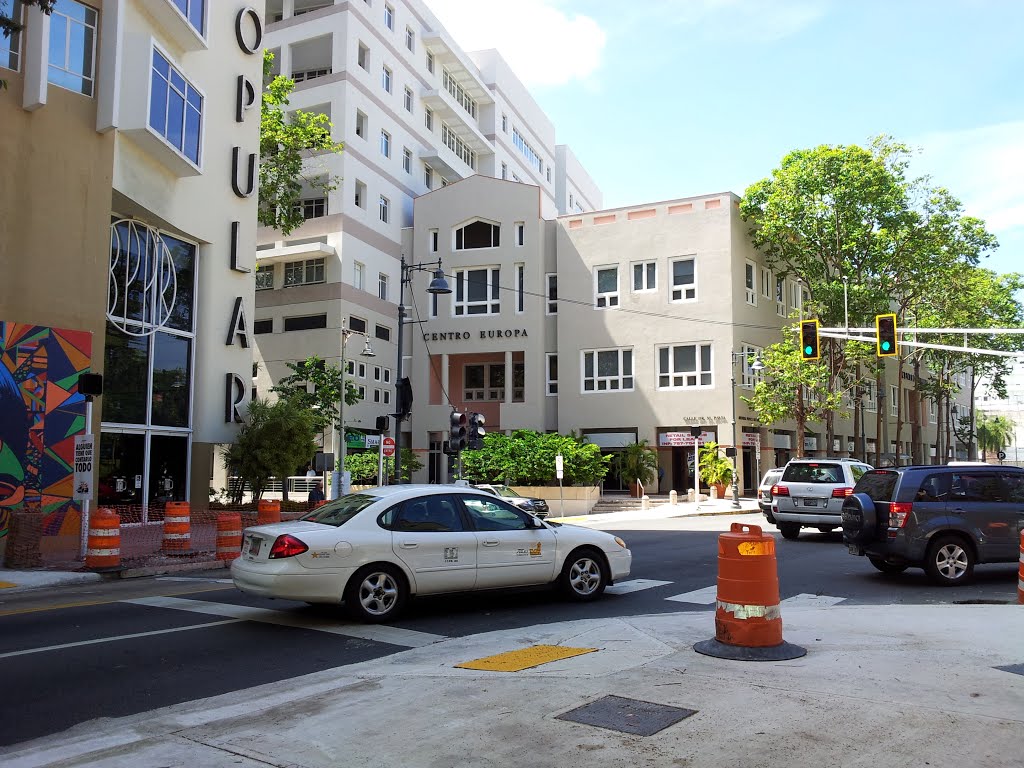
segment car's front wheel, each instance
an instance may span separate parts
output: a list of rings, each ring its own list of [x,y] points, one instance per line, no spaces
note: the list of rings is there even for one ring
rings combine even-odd
[[[366,566],[355,573],[350,580],[345,591],[345,604],[350,615],[357,620],[370,623],[382,623],[392,620],[400,614],[408,598],[409,591],[403,575],[398,568],[389,564],[381,563]]]
[[[939,535],[929,546],[925,564],[925,571],[935,583],[945,586],[956,586],[969,583],[973,575],[975,558],[972,548],[958,535]]]
[[[559,578],[559,587],[564,594],[571,599],[583,602],[598,598],[604,591],[608,583],[607,571],[602,558],[595,550],[587,549],[579,549],[570,554],[565,563]]]

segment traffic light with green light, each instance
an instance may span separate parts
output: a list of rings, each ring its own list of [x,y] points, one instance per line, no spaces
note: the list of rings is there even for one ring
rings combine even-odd
[[[898,356],[898,337],[895,314],[884,314],[880,315],[876,315],[876,350],[877,356],[881,357]]]
[[[800,338],[801,356],[803,360],[818,360],[820,356],[819,320],[805,320],[800,322]]]

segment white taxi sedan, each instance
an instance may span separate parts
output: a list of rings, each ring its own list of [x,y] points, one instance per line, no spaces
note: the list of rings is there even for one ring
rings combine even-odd
[[[632,555],[621,538],[601,531],[544,521],[492,495],[463,486],[437,485],[395,485],[356,492],[321,506],[299,520],[246,528],[240,556],[231,565],[232,582],[242,591],[255,595],[317,603],[344,604],[354,617],[371,623],[395,619],[411,596],[556,583],[569,598],[583,602],[600,597],[606,586],[629,575]]]

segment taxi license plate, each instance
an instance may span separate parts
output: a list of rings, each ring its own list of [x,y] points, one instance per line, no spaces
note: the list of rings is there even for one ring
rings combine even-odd
[[[248,555],[252,557],[257,556],[260,550],[262,542],[261,538],[254,536],[249,538]]]
[[[808,507],[818,507],[818,499],[804,499],[803,506]]]

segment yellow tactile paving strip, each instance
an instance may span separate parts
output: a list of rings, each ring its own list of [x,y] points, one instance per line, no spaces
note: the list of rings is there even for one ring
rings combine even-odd
[[[578,648],[548,645],[537,645],[474,660],[454,665],[458,668],[488,671],[511,672],[519,671],[544,664],[589,653],[600,650],[596,648]]]
[[[18,586],[18,584],[4,581],[0,581],[0,589],[9,588],[13,588]]]

